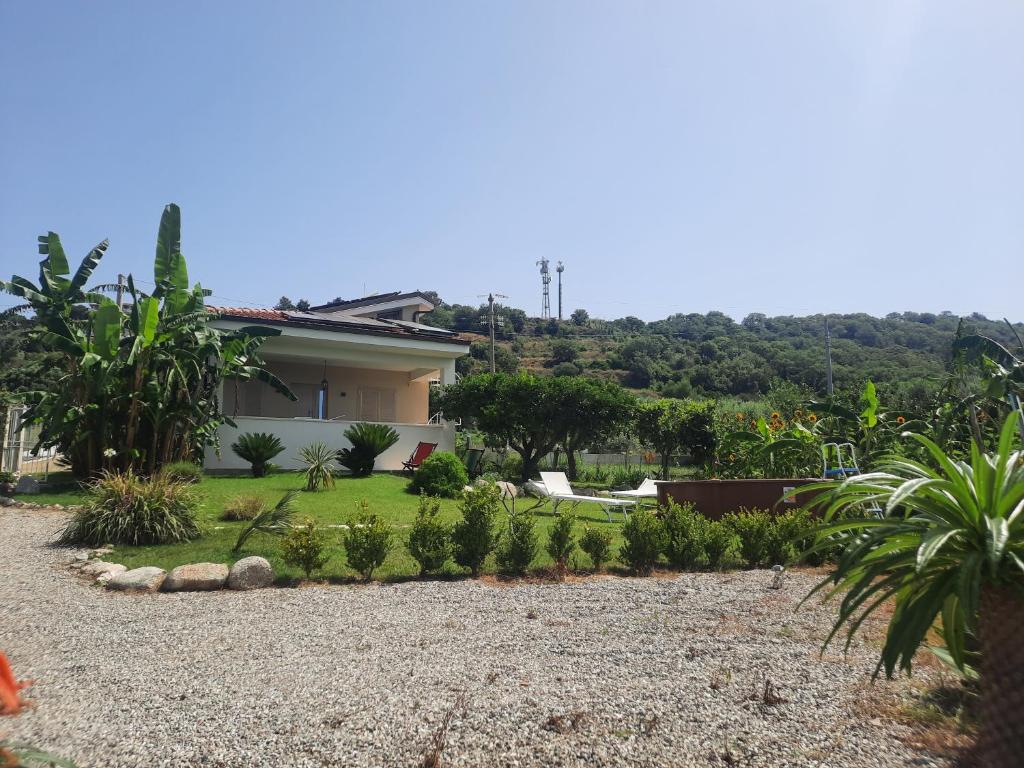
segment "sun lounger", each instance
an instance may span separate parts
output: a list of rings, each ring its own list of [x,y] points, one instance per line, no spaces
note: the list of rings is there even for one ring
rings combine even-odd
[[[576,494],[573,490],[565,474],[561,472],[541,472],[541,482],[534,485],[536,489],[552,500],[554,514],[558,514],[558,510],[560,503],[567,502],[574,508],[581,503],[595,503],[601,506],[611,523],[612,519],[611,510],[617,508],[623,512],[624,518],[628,514],[626,509],[635,505],[634,500],[597,496],[588,496]]]
[[[638,508],[644,499],[657,499],[657,488],[656,483],[653,479],[647,478],[642,482],[638,488],[630,490],[612,491],[611,494],[616,497],[633,500]]]

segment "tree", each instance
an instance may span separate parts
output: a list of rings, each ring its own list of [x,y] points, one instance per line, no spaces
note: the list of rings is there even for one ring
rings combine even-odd
[[[309,301],[305,299],[301,299],[297,302],[293,303],[287,296],[282,296],[275,305],[274,309],[281,311],[295,310],[300,311],[308,311],[311,305]]]
[[[572,323],[577,326],[586,326],[590,318],[588,311],[581,308],[573,311],[570,317]]]
[[[464,378],[458,383],[446,387],[441,395],[440,408],[450,418],[461,418],[474,423],[477,429],[487,434],[496,442],[508,445],[522,457],[521,481],[525,482],[535,475],[540,459],[552,451],[564,437],[565,383],[573,379],[548,377],[540,378],[524,373],[514,375],[489,373]]]
[[[551,346],[551,351],[550,364],[555,365],[562,363],[573,363],[579,356],[579,349],[576,344],[571,341],[564,339],[560,339],[553,342]]]
[[[661,454],[661,479],[669,480],[669,467],[673,455],[686,449],[697,463],[705,463],[712,457],[715,447],[714,418],[714,401],[689,401],[664,399],[642,402],[638,410],[636,431],[641,442]]]
[[[1019,765],[1024,710],[1015,703],[1024,684],[1024,647],[1019,640],[1024,630],[1024,453],[1014,446],[1021,415],[1012,412],[1002,425],[997,450],[985,454],[972,442],[969,461],[952,461],[934,441],[920,435],[908,436],[927,451],[928,463],[892,458],[871,473],[851,477],[838,486],[824,483],[804,488],[825,503],[824,521],[817,534],[816,550],[839,546],[843,554],[834,570],[807,597],[827,588],[829,597],[844,592],[836,622],[825,644],[846,627],[849,639],[878,606],[893,606],[875,676],[883,669],[890,678],[897,668],[910,672],[913,658],[936,622],[941,621],[944,657],[964,673],[968,673],[970,638],[980,643],[980,725],[976,753],[968,763],[997,768]],[[884,516],[864,515],[865,508],[883,507]]]
[[[78,477],[88,477],[103,469],[132,470],[148,473],[171,461],[198,459],[207,445],[216,445],[219,425],[232,422],[220,409],[219,392],[223,381],[258,379],[294,399],[287,387],[263,367],[256,353],[264,338],[280,331],[252,326],[228,333],[210,327],[215,316],[203,306],[207,292],[198,284],[189,289],[186,263],[180,249],[180,210],[172,204],[165,207],[160,224],[154,266],[154,291],[148,295],[138,290],[131,274],[127,280],[128,304],[120,306],[99,293],[83,289],[106,249],[106,240],[89,253],[72,276],[57,233],[40,237],[40,285],[15,275],[2,289],[25,299],[37,317],[41,344],[59,355],[62,378],[52,390],[28,392],[23,397],[29,405],[23,421],[41,425],[38,446],[58,448]]]
[[[574,377],[566,379],[560,384],[562,408],[562,431],[560,443],[566,452],[568,464],[567,473],[571,480],[577,477],[576,456],[578,452],[595,444],[610,440],[626,430],[634,418],[637,404],[633,395],[614,383]]]

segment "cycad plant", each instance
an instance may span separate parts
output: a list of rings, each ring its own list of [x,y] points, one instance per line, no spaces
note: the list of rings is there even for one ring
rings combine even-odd
[[[260,432],[258,433],[244,433],[231,447],[233,452],[244,460],[250,462],[253,476],[257,478],[267,475],[267,464],[284,450],[284,446],[276,435]]]
[[[988,455],[972,445],[970,461],[952,461],[932,440],[917,434],[906,435],[924,446],[931,465],[897,457],[882,462],[877,471],[847,479],[839,487],[821,482],[807,490],[835,489],[825,498],[825,520],[818,532],[818,547],[831,547],[837,537],[844,546],[835,572],[816,586],[810,595],[831,586],[828,596],[843,593],[838,617],[826,644],[848,623],[847,645],[868,615],[889,600],[894,606],[876,675],[883,669],[889,677],[898,668],[910,672],[913,658],[931,628],[939,621],[949,657],[962,670],[967,666],[966,636],[975,636],[980,646],[980,727],[977,754],[978,765],[1000,768],[1018,765],[1024,737],[1024,708],[1020,694],[1024,687],[1024,633],[1024,452],[1014,447],[1018,417],[1011,414],[1002,427],[997,452]],[[840,516],[877,506],[884,508],[884,517],[869,515],[840,520]]]
[[[253,533],[262,533],[280,536],[290,531],[295,512],[294,501],[298,493],[296,490],[289,490],[274,507],[263,510],[242,530],[233,549],[234,552],[238,552]]]
[[[351,448],[345,448],[337,451],[337,460],[339,464],[349,469],[354,477],[365,477],[372,473],[376,458],[398,442],[399,436],[398,432],[387,424],[371,423],[356,423],[344,431],[344,436],[351,444]]]
[[[334,478],[333,473],[337,467],[333,462],[336,452],[328,447],[325,443],[317,441],[299,450],[299,457],[306,466],[303,472],[306,479],[306,491],[317,491],[321,488],[334,488]]]

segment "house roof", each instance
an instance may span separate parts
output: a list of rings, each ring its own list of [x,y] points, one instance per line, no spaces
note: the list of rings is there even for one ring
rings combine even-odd
[[[207,307],[208,311],[218,314],[224,319],[235,320],[254,320],[268,324],[321,330],[352,334],[380,335],[463,345],[468,345],[469,341],[454,332],[417,323],[395,320],[382,320],[351,315],[325,315],[308,312],[242,307]]]
[[[418,291],[404,293],[397,291],[390,293],[378,294],[350,300],[330,302],[309,308],[314,311],[325,310],[343,310],[415,298],[421,299],[425,303],[433,305],[428,298]]]

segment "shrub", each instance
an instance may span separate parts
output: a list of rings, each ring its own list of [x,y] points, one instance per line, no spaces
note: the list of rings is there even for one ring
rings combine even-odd
[[[580,547],[590,558],[596,571],[600,571],[603,564],[609,560],[613,535],[611,531],[601,528],[594,528],[588,526],[580,539]]]
[[[502,571],[515,575],[523,575],[536,556],[538,548],[538,535],[535,529],[535,520],[530,513],[520,511],[509,514],[508,529],[502,536],[496,552],[496,559],[499,567]]]
[[[323,534],[313,519],[307,518],[301,526],[293,528],[285,535],[281,545],[282,558],[287,565],[302,569],[307,579],[312,577],[313,572],[323,567],[329,559],[329,555],[324,553],[325,543]]]
[[[316,492],[322,487],[327,488],[334,488],[334,482],[333,473],[336,467],[332,460],[335,454],[325,443],[317,441],[299,450],[299,458],[305,465],[303,472],[306,479],[306,490]]]
[[[290,489],[273,508],[263,510],[253,518],[249,524],[240,533],[232,551],[238,552],[253,533],[261,533],[280,536],[288,532],[291,528],[291,524],[295,513],[294,501],[299,492]]]
[[[564,362],[556,364],[552,370],[553,376],[576,376],[580,374],[581,370],[575,363],[569,362]]]
[[[264,500],[258,496],[244,494],[233,497],[226,502],[220,518],[226,521],[245,521],[252,520],[265,509]]]
[[[201,467],[194,463],[189,461],[180,461],[167,464],[161,470],[171,481],[189,484],[194,484],[200,482],[203,477],[203,472]]]
[[[345,546],[348,563],[365,581],[369,581],[374,570],[383,564],[391,548],[392,532],[390,525],[369,511],[369,506],[367,500],[362,500],[359,505],[359,512],[349,523],[349,527],[345,537]]]
[[[773,523],[771,514],[767,511],[758,509],[750,510],[741,507],[738,513],[730,513],[722,519],[738,537],[739,554],[747,566],[754,568],[760,567],[767,560],[769,540]]]
[[[577,546],[573,533],[574,516],[568,513],[562,513],[555,521],[549,530],[546,551],[555,563],[560,573],[566,572],[568,560]]]
[[[511,482],[520,483],[522,478],[522,471],[523,465],[522,458],[519,454],[513,453],[509,453],[504,459],[499,470],[501,479]]]
[[[767,540],[767,554],[768,564],[788,564],[792,562],[814,543],[815,522],[808,511],[799,508],[790,510],[774,518]]]
[[[413,489],[421,493],[448,498],[456,498],[469,481],[468,474],[461,460],[453,453],[445,451],[435,451],[422,462],[415,474],[413,482]]]
[[[7,471],[0,471],[0,484],[12,484],[17,482],[18,478],[13,472]]]
[[[609,480],[610,485],[615,489],[633,489],[638,487],[647,477],[647,473],[645,469],[636,465],[635,467],[619,467],[612,470]]]
[[[455,524],[452,534],[454,560],[459,566],[470,569],[474,577],[478,575],[489,553],[494,549],[498,538],[495,529],[495,522],[500,506],[500,491],[496,485],[488,484],[473,487],[465,491],[460,506],[463,519]]]
[[[678,504],[672,501],[662,515],[662,521],[665,531],[663,552],[672,567],[682,570],[691,570],[697,568],[707,557],[707,544],[709,521],[690,504]]]
[[[441,570],[452,554],[451,527],[439,520],[440,504],[438,500],[421,494],[417,515],[412,527],[407,544],[408,551],[420,566],[420,577],[424,576],[430,572]]]
[[[130,470],[123,473],[105,473],[89,487],[83,503],[58,538],[60,545],[102,545],[107,543],[131,545],[165,544],[196,539],[200,534],[196,514],[200,505],[196,493],[189,485],[174,481],[161,473],[147,480]]]
[[[396,430],[385,424],[359,423],[351,426],[342,434],[351,444],[351,448],[345,448],[338,451],[337,458],[339,464],[349,469],[354,477],[365,477],[372,473],[376,458],[398,442],[400,436]]]
[[[272,459],[284,451],[284,446],[276,435],[269,433],[244,433],[231,446],[233,452],[244,460],[250,462],[252,475],[258,478],[267,475],[268,464]]]
[[[630,516],[623,526],[622,531],[625,540],[620,549],[620,558],[635,574],[646,575],[651,572],[665,546],[665,528],[659,519],[648,510],[639,510]]]
[[[709,568],[719,570],[723,568],[735,547],[737,537],[731,528],[722,521],[708,521],[705,542],[705,549]]]

